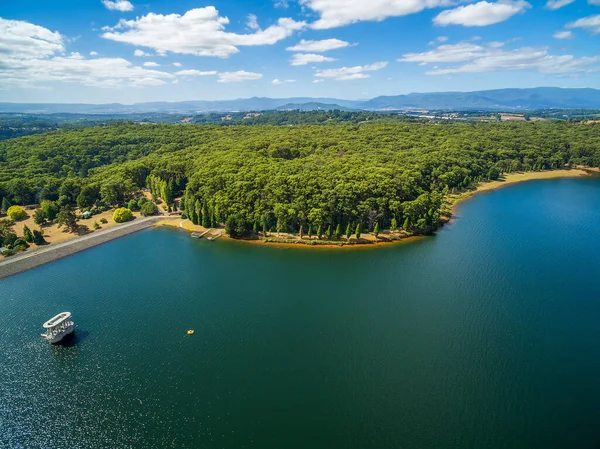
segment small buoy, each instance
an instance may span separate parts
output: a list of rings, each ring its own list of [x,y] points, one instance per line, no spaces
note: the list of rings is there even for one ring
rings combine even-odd
[[[187,331],[187,332],[188,335],[192,335],[196,332],[195,331],[191,329]]]

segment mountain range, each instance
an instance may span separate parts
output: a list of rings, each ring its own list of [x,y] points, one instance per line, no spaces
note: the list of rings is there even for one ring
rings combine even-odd
[[[520,89],[501,89],[471,92],[451,92],[417,93],[393,96],[381,96],[365,101],[357,101],[328,98],[297,97],[291,98],[262,98],[256,97],[245,99],[213,101],[151,102],[128,105],[117,103],[106,104],[46,103],[0,103],[0,112],[9,113],[58,113],[103,114],[158,113],[196,114],[200,113],[298,109],[303,110],[329,109],[385,111],[418,109],[437,110],[484,110],[505,111],[547,109],[583,109],[600,108],[600,90],[589,88],[570,88],[540,87]]]

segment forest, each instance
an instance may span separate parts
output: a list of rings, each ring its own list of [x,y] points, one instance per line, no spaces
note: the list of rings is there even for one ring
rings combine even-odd
[[[446,193],[460,191],[483,179],[495,179],[507,172],[554,169],[578,165],[600,167],[600,124],[548,123],[342,123],[326,125],[275,126],[267,125],[244,126],[121,124],[51,132],[0,141],[0,198],[11,204],[29,205],[51,200],[62,206],[76,206],[81,209],[125,204],[144,187],[173,207],[177,206],[195,223],[213,226],[226,224],[235,236],[242,236],[258,229],[297,232],[302,228],[343,229],[357,226],[367,232],[377,227],[385,230],[394,224],[414,233],[431,233],[439,226],[441,210]]]

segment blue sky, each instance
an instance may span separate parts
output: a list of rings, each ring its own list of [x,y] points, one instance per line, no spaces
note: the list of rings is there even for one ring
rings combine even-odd
[[[258,96],[281,97],[303,96],[359,99],[414,92],[463,91],[511,87],[559,86],[600,88],[600,0],[242,0],[226,1],[128,0],[31,0],[25,3],[13,1],[0,3],[0,101],[29,102],[129,103],[149,101],[213,100]]]

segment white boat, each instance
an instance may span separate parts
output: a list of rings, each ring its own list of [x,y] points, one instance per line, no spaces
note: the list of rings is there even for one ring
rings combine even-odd
[[[65,337],[74,331],[74,323],[71,319],[71,312],[63,312],[60,313],[43,324],[43,327],[47,330],[43,334],[42,332],[41,337],[54,344],[60,342]]]

